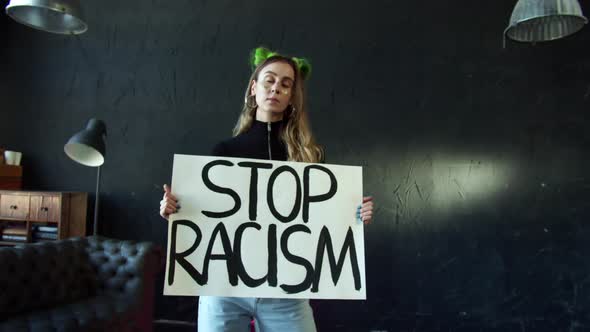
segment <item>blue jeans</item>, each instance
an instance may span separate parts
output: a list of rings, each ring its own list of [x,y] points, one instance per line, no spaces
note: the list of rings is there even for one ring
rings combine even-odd
[[[251,319],[255,320],[256,332],[272,332],[276,331],[287,332],[315,332],[316,328],[311,307],[308,300],[296,299],[254,298],[246,298],[203,296],[199,297],[198,327],[198,332],[245,332],[250,331],[249,327]]]

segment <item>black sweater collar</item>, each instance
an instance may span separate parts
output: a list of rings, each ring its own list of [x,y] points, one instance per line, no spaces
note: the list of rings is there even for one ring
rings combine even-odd
[[[250,130],[256,132],[262,131],[267,132],[268,130],[268,122],[265,122],[254,119],[252,126]],[[280,121],[271,122],[271,133],[276,134],[283,130],[282,129],[286,121],[282,120],[278,120]]]

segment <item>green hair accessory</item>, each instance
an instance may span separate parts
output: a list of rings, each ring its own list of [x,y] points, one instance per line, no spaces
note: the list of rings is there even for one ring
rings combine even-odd
[[[259,47],[254,49],[251,55],[251,65],[255,68],[261,64],[268,59],[274,56],[279,56],[289,58],[276,52],[271,51],[264,47]],[[290,59],[295,63],[300,74],[303,80],[307,79],[311,73],[311,65],[308,60],[303,58],[291,57]]]

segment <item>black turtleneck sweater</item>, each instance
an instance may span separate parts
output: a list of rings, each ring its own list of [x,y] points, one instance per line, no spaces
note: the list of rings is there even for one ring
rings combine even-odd
[[[242,133],[237,136],[221,142],[216,145],[213,150],[212,155],[223,157],[230,157],[247,158],[286,161],[288,156],[286,146],[280,138],[280,134],[283,129],[284,121],[271,122],[269,132],[269,123],[256,120],[255,119],[250,129]]]

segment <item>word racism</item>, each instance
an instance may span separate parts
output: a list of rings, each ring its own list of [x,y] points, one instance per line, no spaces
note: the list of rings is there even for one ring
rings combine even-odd
[[[352,228],[349,225],[340,253],[336,255],[329,229],[323,225],[319,234],[315,251],[315,261],[311,262],[305,258],[292,253],[288,246],[290,236],[296,233],[313,233],[306,225],[309,221],[310,204],[320,204],[331,199],[338,192],[338,183],[336,177],[329,168],[314,164],[305,165],[302,180],[294,168],[283,164],[272,171],[273,163],[247,161],[235,163],[224,159],[214,159],[202,168],[201,177],[203,184],[212,192],[223,194],[225,198],[233,200],[233,207],[226,211],[217,212],[211,211],[199,211],[205,216],[212,219],[221,219],[214,227],[209,239],[203,239],[203,233],[196,222],[184,219],[172,221],[169,254],[168,286],[174,284],[176,264],[180,265],[199,286],[209,283],[209,265],[211,261],[224,261],[227,269],[228,281],[231,286],[237,286],[239,280],[246,286],[252,288],[265,284],[271,287],[280,287],[286,294],[294,294],[309,290],[313,293],[319,292],[324,255],[328,259],[332,280],[335,286],[341,275],[347,256],[349,258],[355,290],[361,290],[361,278]],[[248,201],[248,221],[241,223],[235,230],[232,243],[223,219],[236,214],[242,207],[242,198],[233,189],[216,185],[210,177],[211,170],[217,167],[240,167],[250,169],[250,177]],[[258,232],[265,232],[268,250],[268,269],[265,277],[255,278],[249,275],[242,259],[242,236],[247,229]],[[272,170],[266,188],[266,204],[274,219],[282,224],[289,224],[301,214],[303,222],[282,227],[282,234],[277,234],[277,224],[265,224],[265,229],[257,222],[259,173],[263,170]],[[295,196],[292,209],[287,215],[280,214],[277,209],[273,195],[273,189],[278,178],[289,173],[295,179]],[[280,252],[289,263],[303,267],[306,273],[302,281],[295,284],[279,284],[277,278],[277,256]],[[325,193],[310,195],[310,170],[322,172],[329,178],[329,189]],[[177,252],[177,234],[194,231],[195,239],[191,246],[183,252]],[[187,258],[201,246],[206,246],[201,272],[191,264]],[[223,253],[213,253],[214,244],[220,242],[223,249]]]

